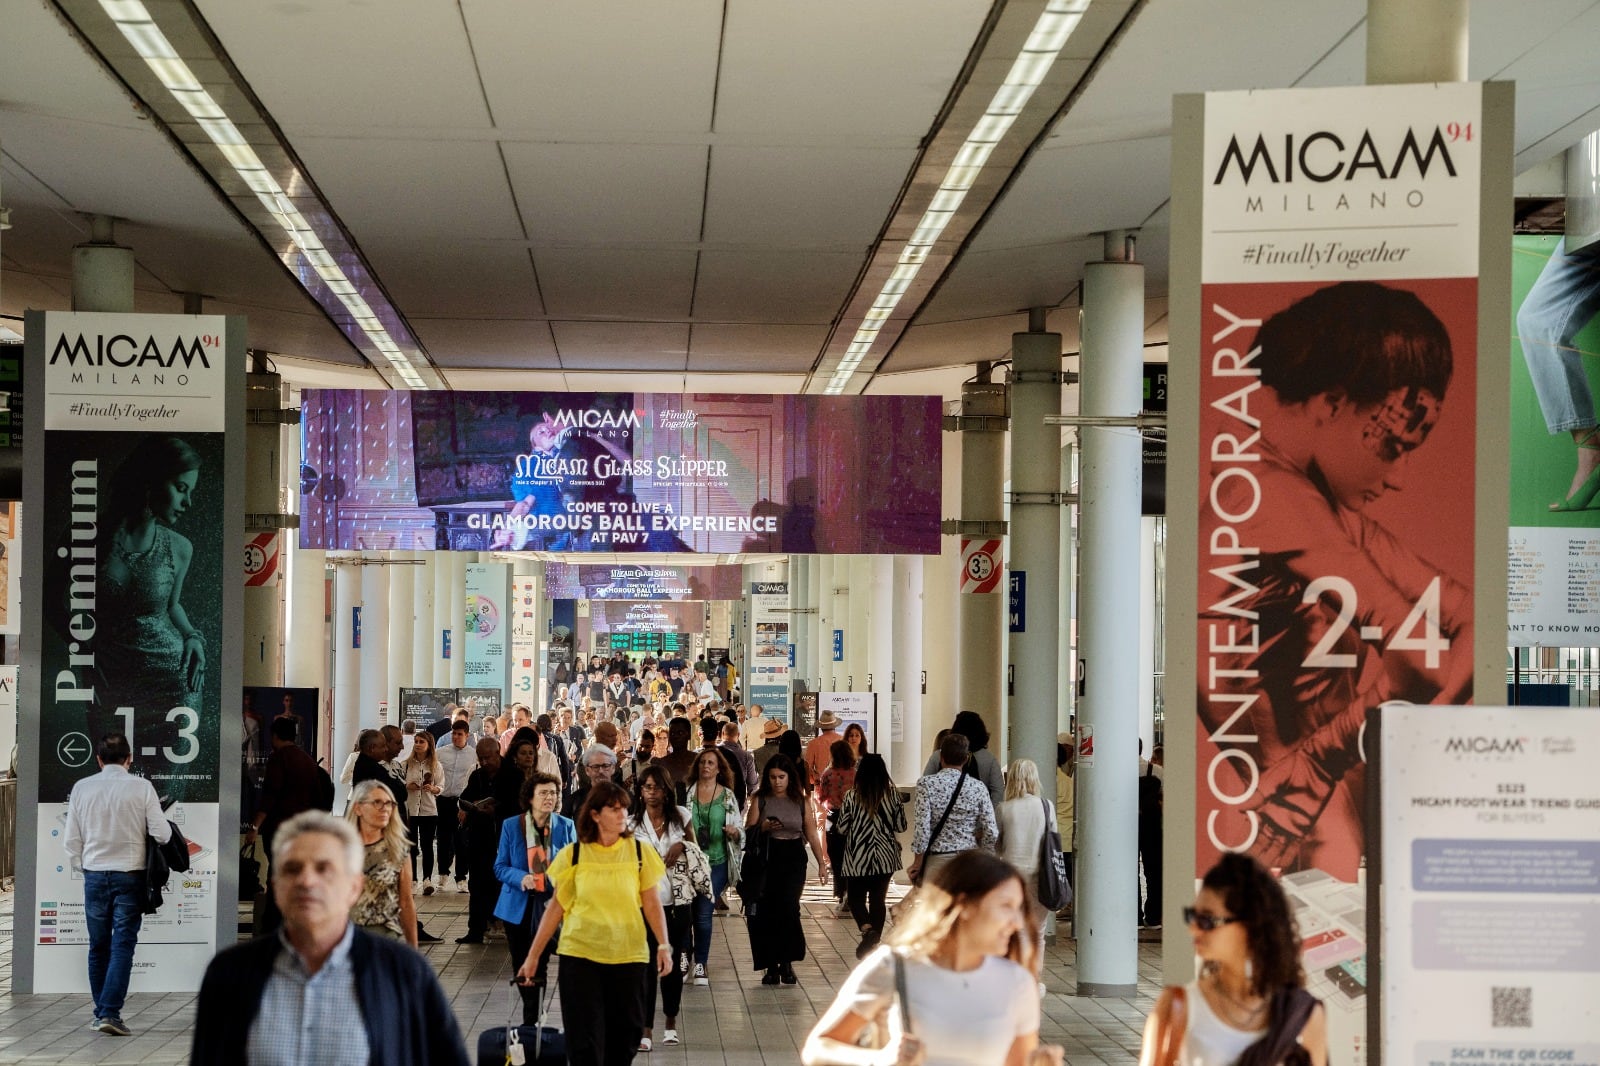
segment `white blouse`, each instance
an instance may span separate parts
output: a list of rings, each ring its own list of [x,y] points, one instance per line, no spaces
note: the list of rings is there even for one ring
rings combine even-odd
[[[678,806],[679,825],[668,825],[665,831],[658,836],[648,815],[638,820],[630,819],[630,828],[638,839],[651,845],[664,859],[668,851],[675,845],[687,839],[686,828],[690,822],[690,814],[687,808]],[[664,907],[672,905],[672,892],[670,878],[664,877],[659,882],[658,891]]]

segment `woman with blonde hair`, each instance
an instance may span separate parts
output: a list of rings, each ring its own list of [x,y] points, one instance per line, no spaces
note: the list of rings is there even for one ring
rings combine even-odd
[[[977,849],[962,852],[937,868],[909,900],[904,916],[882,944],[858,965],[807,1038],[800,1057],[805,1066],[1060,1066],[1063,1049],[1039,1044],[1040,1006],[1034,987],[1040,961],[1037,937],[1026,903],[1026,887],[1017,869],[991,853]],[[860,1047],[871,1026],[884,1036]]]
[[[361,838],[365,850],[363,890],[351,910],[351,921],[372,933],[404,941],[414,948],[418,945],[417,918],[413,899],[408,834],[397,812],[393,793],[384,782],[370,779],[356,784],[347,816]]]
[[[1037,887],[1042,849],[1046,835],[1054,825],[1054,804],[1044,800],[1036,762],[1028,759],[1017,759],[1007,768],[1004,800],[997,812],[999,831],[999,854],[1018,869],[1027,888],[1027,900],[1042,941],[1046,909],[1039,901]]]
[[[413,831],[411,873],[415,881],[415,859],[420,848],[422,863],[422,895],[432,895],[435,889],[433,873],[435,849],[439,822],[436,798],[442,790],[443,769],[438,759],[433,736],[426,731],[416,733],[411,751],[404,764],[407,795],[407,820]],[[439,883],[441,888],[444,880],[441,876]]]

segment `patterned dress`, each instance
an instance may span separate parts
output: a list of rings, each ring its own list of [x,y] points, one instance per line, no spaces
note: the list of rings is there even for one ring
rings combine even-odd
[[[398,939],[404,938],[400,920],[400,868],[389,856],[386,841],[381,839],[375,843],[366,845],[363,871],[365,879],[361,894],[352,908],[351,918],[354,923],[368,930]]]

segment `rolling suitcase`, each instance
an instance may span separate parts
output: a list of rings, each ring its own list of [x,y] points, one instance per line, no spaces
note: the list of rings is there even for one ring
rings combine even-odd
[[[521,1010],[520,993],[513,980],[510,1025],[488,1029],[479,1036],[477,1047],[477,1066],[565,1066],[568,1060],[565,1051],[564,1033],[546,1024],[549,1006],[548,999],[542,1000],[538,1014],[539,1025],[515,1025]],[[542,998],[548,990],[541,987],[539,993]]]

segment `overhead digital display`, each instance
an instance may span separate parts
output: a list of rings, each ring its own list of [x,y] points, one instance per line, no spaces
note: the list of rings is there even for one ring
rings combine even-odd
[[[841,554],[935,554],[940,548],[941,405],[937,397],[714,395],[307,390],[303,395],[302,547],[353,550],[367,548],[599,552],[777,552]]]
[[[735,600],[742,597],[743,568],[736,565],[697,567],[611,564],[576,564],[551,562],[546,564],[545,595],[552,599],[697,600]]]

